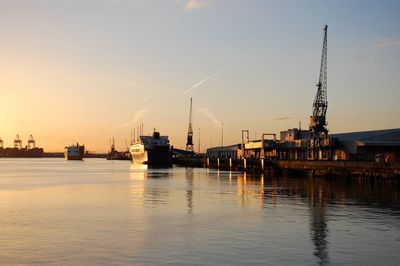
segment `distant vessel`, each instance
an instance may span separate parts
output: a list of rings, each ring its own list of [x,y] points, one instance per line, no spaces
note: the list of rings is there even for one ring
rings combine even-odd
[[[140,136],[138,141],[134,143],[130,146],[130,152],[134,163],[153,165],[166,164],[171,164],[172,160],[172,154],[169,142],[168,136],[161,136],[159,132],[154,131],[152,136]]]
[[[83,144],[81,147],[78,143],[75,145],[73,145],[65,147],[65,154],[64,152],[65,159],[70,160],[82,160],[83,158],[85,148]]]
[[[110,138],[110,152],[107,154],[106,159],[109,160],[131,160],[131,155],[127,145],[127,150],[123,152],[120,152],[115,149],[115,144],[114,139],[113,137],[112,142]]]
[[[39,158],[44,156],[44,152],[43,148],[38,148],[37,149],[35,140],[34,140],[32,135],[30,135],[30,137],[28,141],[28,146],[27,144],[24,148],[22,145],[22,141],[19,136],[20,135],[17,135],[14,141],[14,147],[8,147],[4,148],[3,145],[4,145],[4,141],[0,138],[0,157],[21,158]]]

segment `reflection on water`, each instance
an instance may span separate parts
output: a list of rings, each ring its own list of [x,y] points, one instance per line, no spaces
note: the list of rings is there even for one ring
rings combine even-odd
[[[186,193],[188,212],[189,214],[192,213],[193,207],[193,168],[186,168],[186,174],[187,188]]]
[[[171,177],[172,174],[170,168],[162,168],[158,167],[152,168],[147,165],[141,164],[136,164],[130,163],[130,179],[134,181],[131,192],[132,192],[134,196],[134,200],[135,204],[139,204],[136,198],[138,198],[140,204],[150,204],[145,206],[157,207],[161,204],[168,204],[169,192],[168,188],[164,186],[160,186],[160,183],[167,183],[162,179]]]
[[[325,192],[321,180],[316,180],[311,177],[308,183],[307,188],[307,192],[309,201],[310,211],[310,232],[311,238],[315,246],[315,250],[314,254],[319,260],[319,265],[325,265],[329,262],[328,249],[328,243],[327,239],[328,231],[325,212],[325,202],[324,198],[326,194],[326,190]]]
[[[328,179],[268,174],[259,176],[241,173],[195,168],[149,168],[145,165],[134,165],[127,162],[116,162],[101,160],[87,160],[78,164],[55,159],[25,160],[0,160],[0,264],[136,264],[143,265],[166,264],[178,264],[295,265],[326,264],[375,265],[397,265],[400,259],[398,249],[400,242],[400,194],[398,185],[390,182],[379,184],[362,179],[349,180],[345,178]]]
[[[263,208],[265,201],[265,197],[264,192],[265,194],[264,181],[264,176],[262,175],[255,178],[248,178],[246,173],[242,173],[237,176],[237,196],[240,198],[239,202],[241,207],[247,206],[245,204],[250,204],[254,201],[259,203],[258,206]]]

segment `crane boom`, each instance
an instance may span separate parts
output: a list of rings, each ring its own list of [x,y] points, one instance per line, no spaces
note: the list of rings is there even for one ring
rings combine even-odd
[[[314,101],[313,108],[313,116],[326,116],[327,106],[328,108],[327,95],[327,29],[328,25],[325,25],[324,30],[324,38],[322,52],[321,63],[320,70],[319,81],[317,84],[317,93]]]

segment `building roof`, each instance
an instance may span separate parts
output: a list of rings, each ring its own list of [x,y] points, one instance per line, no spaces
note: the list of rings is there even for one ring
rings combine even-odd
[[[368,131],[354,132],[344,133],[334,134],[330,134],[331,137],[337,138],[341,141],[347,141],[375,139],[383,139],[390,136],[397,135],[399,136],[398,138],[394,137],[399,141],[400,141],[400,132],[400,128],[396,128],[394,129],[376,130]]]
[[[377,130],[369,131],[355,132],[335,134],[331,134],[330,137],[338,138],[341,143],[350,153],[356,153],[358,145],[359,146],[400,146],[400,128],[393,129]]]
[[[225,146],[221,146],[209,148],[208,147],[207,152],[216,152],[220,151],[235,150],[240,149],[238,148],[242,145],[240,144],[235,144],[233,145]]]

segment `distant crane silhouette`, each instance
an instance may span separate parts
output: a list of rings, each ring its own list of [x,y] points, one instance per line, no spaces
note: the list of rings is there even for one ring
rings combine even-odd
[[[193,136],[192,119],[192,98],[190,98],[190,107],[189,120],[189,124],[187,136],[186,149],[186,151],[193,152],[194,152],[193,140]]]
[[[15,140],[14,141],[14,148],[18,149],[22,149],[22,141],[17,133]]]
[[[29,149],[33,149],[36,148],[36,143],[32,135],[31,134],[28,140],[28,144],[27,148]]]
[[[326,24],[324,27],[324,35],[321,62],[319,80],[317,84],[317,92],[313,104],[313,113],[310,119],[310,125],[309,129],[310,133],[310,149],[309,158],[312,159],[318,158],[316,152],[320,147],[324,146],[324,140],[328,138],[328,131],[326,127],[326,114],[328,105],[327,96],[327,31],[328,27]]]

